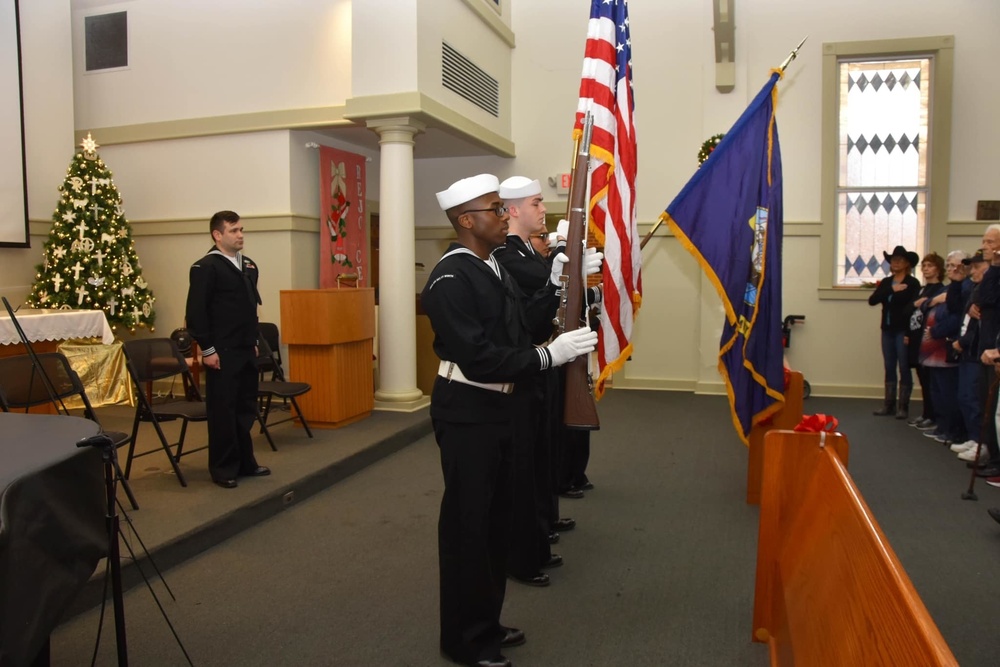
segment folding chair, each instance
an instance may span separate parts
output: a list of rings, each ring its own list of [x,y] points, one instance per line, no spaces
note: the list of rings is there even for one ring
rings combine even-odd
[[[101,425],[93,409],[82,382],[63,354],[58,352],[36,354],[43,372],[50,379],[55,396],[51,396],[44,381],[29,355],[0,358],[0,406],[5,411],[24,409],[25,413],[31,407],[73,397],[79,398],[83,405],[84,417]],[[113,463],[116,475],[133,509],[138,510],[139,505],[115,456]],[[130,442],[131,438],[125,433],[103,430],[102,426],[102,432],[109,437],[116,449]]]
[[[135,444],[140,422],[151,422],[159,439],[162,450],[166,453],[181,486],[186,487],[187,482],[178,465],[180,457],[207,448],[203,446],[186,452],[183,448],[189,422],[207,422],[206,406],[192,378],[189,367],[174,341],[169,338],[154,338],[127,341],[123,345],[130,375],[136,388],[137,405],[124,475],[129,475],[133,458],[153,453],[156,449],[135,454]],[[164,403],[154,403],[141,388],[156,381],[179,376],[182,380],[186,399],[171,399]],[[177,442],[169,444],[160,422],[177,420],[183,420]]]
[[[304,394],[311,390],[311,385],[303,382],[290,382],[285,380],[279,357],[274,354],[266,338],[262,336],[258,343],[257,365],[259,369],[268,368],[271,373],[271,380],[261,381],[258,387],[258,396],[261,402],[261,406],[258,412],[258,421],[272,449],[278,451],[267,427],[297,419],[300,420],[310,439],[314,436],[295,398]],[[267,423],[272,407],[273,398],[281,398],[290,402],[292,414],[286,418]]]
[[[270,358],[263,355],[258,355],[257,364],[260,374],[260,380],[264,381],[266,373],[272,373],[272,380],[274,379],[273,374],[276,365],[280,365],[282,362],[280,351],[280,337],[278,328],[276,324],[268,322],[260,322],[259,327],[260,337],[266,342],[271,352]]]

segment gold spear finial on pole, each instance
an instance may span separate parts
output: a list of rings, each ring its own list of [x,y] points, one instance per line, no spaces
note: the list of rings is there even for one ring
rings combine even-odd
[[[799,50],[808,38],[807,36],[794,48],[778,68],[783,74],[787,67],[797,56]]]

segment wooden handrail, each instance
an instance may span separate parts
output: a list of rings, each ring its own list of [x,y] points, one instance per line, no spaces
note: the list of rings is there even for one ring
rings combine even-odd
[[[770,644],[772,666],[878,665],[925,666],[958,664],[842,462],[848,443],[843,435],[772,430],[765,438],[753,631],[753,640]]]

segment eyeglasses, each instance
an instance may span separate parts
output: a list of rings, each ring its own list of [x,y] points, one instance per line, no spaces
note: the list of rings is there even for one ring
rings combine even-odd
[[[458,215],[463,215],[467,213],[478,212],[493,212],[498,218],[502,217],[509,211],[508,207],[500,205],[495,207],[483,209],[471,209],[463,211]]]
[[[550,233],[546,233],[531,234],[529,238],[538,238],[544,240],[548,240],[550,236]]]

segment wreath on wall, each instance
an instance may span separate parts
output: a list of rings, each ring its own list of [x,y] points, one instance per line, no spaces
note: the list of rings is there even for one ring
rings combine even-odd
[[[698,153],[699,166],[704,163],[726,135],[722,134],[717,134],[712,136],[703,143]]]

